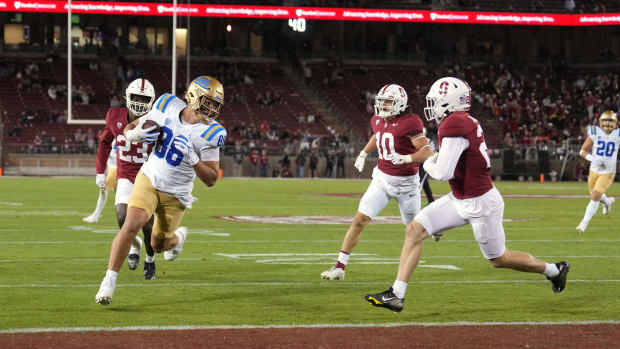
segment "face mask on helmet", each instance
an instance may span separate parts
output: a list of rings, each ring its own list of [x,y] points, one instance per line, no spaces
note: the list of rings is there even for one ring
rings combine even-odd
[[[126,102],[126,106],[135,116],[139,117],[149,112],[155,99],[155,92],[153,86],[148,80],[140,78],[135,80],[127,87],[125,96]]]
[[[201,77],[194,79],[190,84],[186,93],[186,99],[189,105],[195,112],[200,120],[204,123],[210,123],[219,117],[221,108],[224,103],[223,102],[224,94],[223,87],[218,80],[207,76],[201,76]]]
[[[424,108],[424,113],[427,121],[435,120],[438,124],[442,121],[444,117],[455,111],[469,111],[471,104],[471,89],[467,83],[457,78],[447,77],[438,80],[433,84],[426,97],[426,108]]]
[[[612,111],[607,110],[609,111],[604,111],[601,115],[599,119],[599,123],[601,128],[607,134],[609,134],[614,131],[617,127],[617,115]]]
[[[376,115],[382,118],[388,118],[399,115],[402,112],[407,108],[408,97],[405,91],[401,86],[393,84],[383,86],[375,98],[375,103],[374,107]]]

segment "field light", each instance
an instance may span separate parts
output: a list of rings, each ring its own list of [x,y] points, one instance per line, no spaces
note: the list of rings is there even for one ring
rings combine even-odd
[[[232,27],[229,23],[226,28],[227,32],[231,32],[232,31]]]

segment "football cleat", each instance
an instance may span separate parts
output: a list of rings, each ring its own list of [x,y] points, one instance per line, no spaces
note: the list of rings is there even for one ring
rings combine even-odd
[[[393,292],[393,288],[391,287],[385,291],[375,294],[366,294],[365,298],[371,305],[377,307],[382,307],[391,310],[395,312],[399,312],[403,310],[403,306],[404,300],[397,297]]]
[[[576,228],[577,232],[578,230],[579,234],[582,234],[587,228],[587,223],[586,223],[583,221],[581,221],[579,225]]]
[[[89,223],[98,223],[100,216],[96,215],[94,213],[88,216],[83,218],[83,221]]]
[[[187,228],[185,227],[180,227],[175,231],[175,235],[178,237],[178,241],[177,245],[173,248],[169,250],[164,252],[164,259],[168,261],[172,261],[176,259],[181,252],[183,248],[183,246],[188,234]]]
[[[155,262],[145,262],[144,265],[144,270],[143,279],[146,280],[155,280],[156,278],[156,271]]]
[[[443,233],[444,232],[437,232],[432,235],[432,239],[436,242],[440,241],[441,237],[442,239]]]
[[[563,261],[555,264],[559,271],[559,275],[552,277],[546,277],[552,284],[552,288],[555,293],[559,293],[565,288],[566,282],[567,273],[569,272],[570,266],[567,262]]]
[[[334,280],[343,280],[345,276],[345,269],[333,267],[328,270],[324,271],[320,276],[325,279]]]
[[[107,305],[111,304],[116,285],[116,283],[111,281],[104,277],[99,290],[96,295],[95,299],[97,304],[102,305]]]
[[[609,205],[605,205],[603,202],[603,209],[602,211],[603,215],[607,215],[610,211],[614,202],[615,202],[615,198],[611,197],[609,198],[608,199]]]
[[[141,249],[143,245],[142,239],[136,236],[135,238],[139,243],[139,247],[136,247],[132,245],[129,253],[127,263],[128,261],[128,266],[130,270],[135,270],[139,266],[140,260],[140,255]]]

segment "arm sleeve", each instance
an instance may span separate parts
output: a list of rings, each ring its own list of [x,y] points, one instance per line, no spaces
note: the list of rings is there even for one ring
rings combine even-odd
[[[114,134],[110,131],[109,124],[110,113],[108,110],[108,114],[106,118],[106,125],[102,134],[99,140],[99,147],[97,152],[96,165],[96,174],[102,174],[105,172],[107,165],[107,161],[111,151],[112,147],[111,145],[114,140]]]
[[[432,178],[442,181],[447,181],[454,177],[454,171],[461,155],[470,145],[467,139],[460,137],[446,137],[442,139],[442,144],[435,162],[435,157],[430,158],[424,162],[423,167]]]

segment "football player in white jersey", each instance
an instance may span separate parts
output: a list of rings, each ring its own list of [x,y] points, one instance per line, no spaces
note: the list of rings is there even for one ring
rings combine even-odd
[[[588,186],[590,194],[590,201],[586,208],[585,214],[581,222],[576,228],[580,234],[586,230],[590,221],[598,209],[601,202],[603,203],[603,215],[608,214],[615,200],[613,197],[608,198],[605,193],[613,183],[616,172],[616,164],[618,152],[620,145],[620,131],[617,127],[617,114],[609,110],[603,112],[599,119],[600,126],[589,126],[587,129],[587,137],[580,151],[580,156],[585,159],[591,162],[588,180]],[[588,151],[592,148],[592,152]]]
[[[117,150],[116,143],[112,142],[112,150],[109,155],[107,162],[107,174],[96,174],[96,183],[100,190],[95,211],[90,215],[83,218],[83,221],[89,223],[97,223],[106,204],[109,190],[116,190],[117,182]]]
[[[130,197],[125,223],[112,243],[108,268],[96,297],[96,304],[107,305],[111,303],[116,284],[117,275],[135,237],[141,228],[151,216],[156,215],[151,238],[151,244],[155,252],[164,252],[164,258],[170,261],[176,259],[182,249],[188,233],[186,228],[179,226],[186,209],[190,209],[196,198],[192,196],[193,183],[196,176],[209,187],[216,183],[219,170],[219,147],[223,145],[227,134],[225,128],[215,121],[224,102],[224,92],[222,84],[215,78],[208,76],[200,76],[191,82],[185,94],[186,103],[172,94],[164,94],[155,101],[154,106],[148,113],[125,127],[125,136],[129,141],[157,142],[153,151],[136,177],[133,190]],[[156,122],[160,127],[160,132],[154,133],[156,126],[142,128],[147,120]]]

